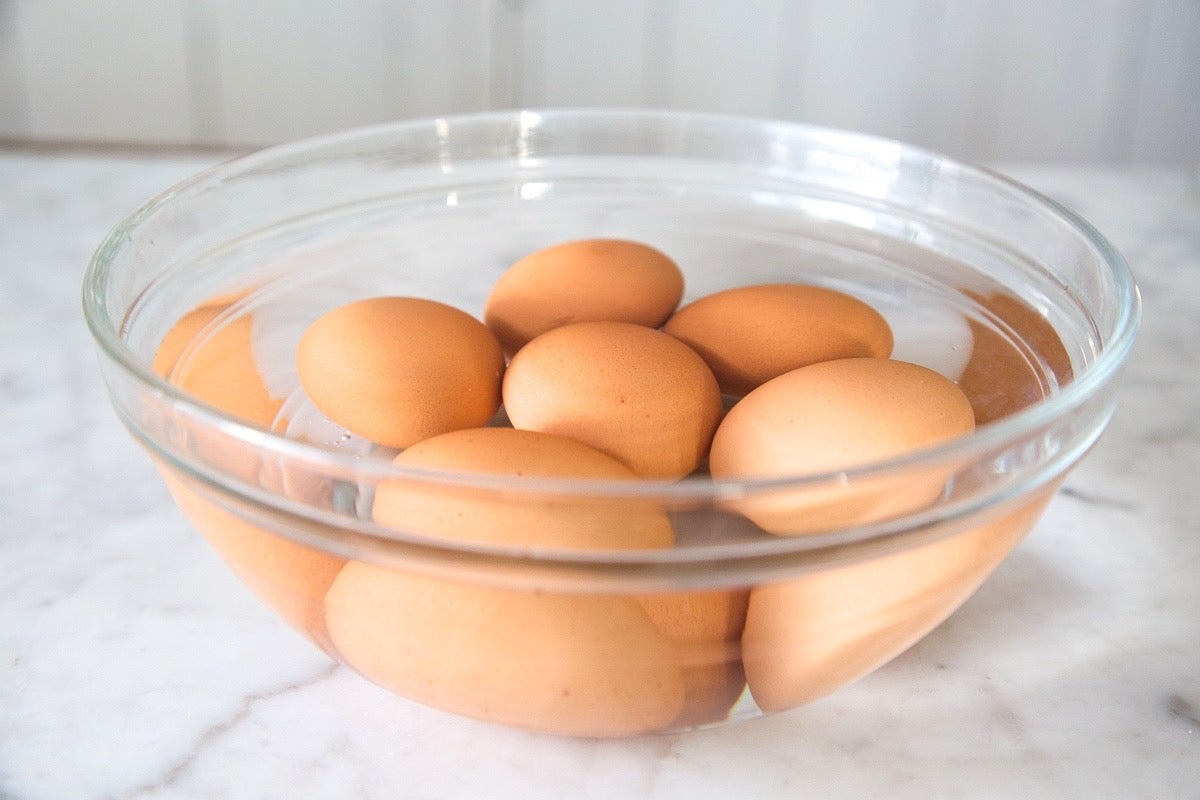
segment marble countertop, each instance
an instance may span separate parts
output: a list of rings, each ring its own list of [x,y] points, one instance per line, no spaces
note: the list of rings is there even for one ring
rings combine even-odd
[[[493,798],[924,797],[1200,798],[1200,276],[1200,180],[1183,170],[1013,165],[1004,170],[1057,198],[1092,220],[1130,259],[1145,297],[1144,323],[1110,430],[1069,480],[1033,533],[963,608],[921,643],[861,682],[799,710],[711,731],[619,741],[577,741],[516,732],[456,718],[392,697],[330,661],[276,620],[237,582],[174,508],[148,460],[119,426],[105,396],[78,299],[81,275],[93,249],[112,225],[151,195],[220,158],[216,155],[67,152],[12,148],[0,150],[0,471],[0,796],[3,800],[314,797]]]

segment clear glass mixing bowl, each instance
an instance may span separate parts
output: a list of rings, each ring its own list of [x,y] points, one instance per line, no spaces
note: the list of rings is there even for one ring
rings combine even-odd
[[[155,462],[179,506],[236,573],[282,617],[330,655],[401,695],[448,711],[532,730],[580,736],[617,736],[714,724],[797,706],[865,675],[912,644],[956,609],[1028,532],[1070,468],[1096,442],[1114,409],[1119,369],[1130,351],[1139,311],[1137,290],[1120,255],[1072,212],[1002,176],[890,140],[779,122],[666,112],[573,110],[509,112],[393,123],[276,147],[213,168],[162,194],[117,226],[97,251],[84,280],[84,307],[116,413]],[[792,282],[834,287],[868,301],[892,323],[898,358],[925,364],[956,380],[971,400],[979,426],[968,436],[891,460],[835,472],[750,480],[588,481],[407,469],[317,414],[298,385],[293,358],[297,338],[315,317],[352,299],[407,294],[448,302],[478,316],[495,278],[516,259],[550,243],[589,237],[621,237],[649,243],[674,257],[686,276],[685,301],[738,284]],[[618,526],[666,516],[676,545],[651,551],[499,546],[456,541],[415,521],[384,526],[371,518],[372,497],[381,482],[408,490],[451,513],[468,510],[503,525],[539,514],[565,526],[581,516]],[[933,474],[941,487],[937,497],[789,537],[766,534],[738,511],[750,504],[888,498]]]

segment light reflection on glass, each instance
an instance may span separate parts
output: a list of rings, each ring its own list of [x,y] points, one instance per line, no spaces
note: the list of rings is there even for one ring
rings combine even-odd
[[[450,122],[442,117],[433,121],[438,144],[438,160],[440,169],[443,174],[450,174],[454,172],[454,159],[450,147]]]
[[[536,131],[542,120],[542,115],[536,111],[523,110],[518,115],[516,129],[516,151],[518,162],[524,166],[535,161],[531,154],[535,148],[531,147],[530,143]]]
[[[518,191],[519,197],[523,200],[531,200],[538,199],[547,194],[550,188],[550,184],[546,182],[536,181],[531,181],[520,184]]]
[[[864,196],[881,199],[890,195],[895,184],[901,176],[900,163],[903,147],[897,143],[882,141],[875,144],[876,157],[868,160],[860,156],[827,149],[815,148],[806,152],[804,168],[821,173],[830,173],[840,176],[842,180],[851,182],[855,193]]]

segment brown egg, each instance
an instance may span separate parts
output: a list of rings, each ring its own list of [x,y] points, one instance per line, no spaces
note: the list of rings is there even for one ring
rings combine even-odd
[[[745,397],[728,412],[713,440],[708,466],[715,478],[781,477],[838,471],[893,457],[972,432],[975,418],[970,403],[954,383],[926,367],[899,361],[867,358],[830,361],[796,369],[766,383]],[[765,491],[730,503],[732,507],[771,533],[786,535],[805,533],[876,521],[909,512],[933,502],[940,493],[955,466],[942,465],[900,474],[815,487]]]
[[[252,343],[255,321],[253,313],[242,312],[227,320],[222,317],[243,295],[222,295],[202,304],[183,316],[160,341],[152,365],[153,370],[200,401],[243,422],[265,428],[272,427],[284,401],[270,394],[257,364]],[[234,447],[217,432],[196,426],[179,416],[179,443],[214,466],[250,482],[258,481],[263,468],[262,459],[256,450],[248,446]]]
[[[673,640],[683,642],[693,642],[732,641],[738,638],[744,625],[748,595],[746,590],[712,590],[706,591],[672,592],[641,596],[640,601],[657,628]]]
[[[886,320],[868,304],[841,292],[814,286],[794,284],[768,284],[733,288],[700,298],[679,310],[666,322],[663,330],[692,347],[709,365],[726,395],[742,396],[771,379],[802,366],[835,359],[861,357],[886,358],[892,353],[893,334]]]
[[[253,314],[244,313],[227,322],[217,323],[217,318],[230,307],[231,301],[223,298],[202,305],[185,315],[164,337],[156,352],[151,368],[201,401],[243,421],[269,428],[282,405],[282,398],[272,397],[265,386],[252,350]],[[211,324],[216,325],[212,331],[205,330]]]
[[[1057,483],[1014,505],[1000,518],[953,537],[888,556],[754,588],[751,593],[743,639],[744,664],[751,694],[761,709],[770,712],[793,708],[825,695],[881,666],[924,636],[962,604],[1030,530],[1057,488]]]
[[[347,566],[328,593],[327,620],[332,640],[346,662],[377,683],[429,705],[484,720],[570,735],[611,736],[639,733],[671,726],[684,709],[685,677],[674,642],[658,630],[637,600],[628,596],[512,589],[423,576],[356,562]],[[406,532],[464,542],[538,548],[638,549],[671,547],[675,538],[665,511],[650,504],[545,497],[474,488],[452,489],[396,479],[379,485],[374,504],[375,520]],[[581,443],[548,434],[504,428],[453,431],[419,442],[395,457],[397,466],[492,473],[509,476],[633,480],[637,477],[622,463]]]
[[[376,521],[413,533],[456,540],[520,546],[554,546],[578,548],[668,548],[675,542],[672,527],[663,509],[647,504],[567,501],[534,495],[527,497],[502,492],[488,493],[476,488],[455,489],[418,482],[389,481],[378,486],[372,511]],[[396,465],[444,470],[480,472],[512,476],[633,480],[637,476],[621,462],[582,443],[550,434],[506,428],[482,428],[450,432],[419,442],[395,457]]]
[[[676,339],[654,329],[622,322],[583,322],[556,328],[530,342],[513,358],[503,383],[504,406],[514,427],[551,433],[580,441],[617,458],[643,477],[677,478],[692,472],[703,459],[722,412],[721,393],[710,370],[696,353]]]
[[[424,438],[451,430],[481,426],[491,419],[499,406],[504,357],[497,342],[485,326],[466,313],[436,301],[404,297],[381,297],[357,301],[330,311],[311,325],[297,346],[296,365],[299,381],[315,406],[348,431],[388,447],[404,448]]]
[[[357,671],[386,688],[430,706],[479,719],[538,731],[577,736],[626,736],[669,727],[684,709],[684,681],[670,642],[657,631],[635,600],[616,596],[515,591],[434,579],[353,561],[344,568],[327,595],[328,628],[339,651]]]
[[[156,464],[179,508],[233,571],[255,594],[281,617],[328,652],[333,652],[324,621],[324,595],[346,560],[288,540],[245,521],[206,498],[171,467],[156,459]],[[165,336],[157,349],[153,369],[201,400],[226,413],[262,427],[270,427],[283,402],[268,395],[251,350],[252,315],[244,315],[207,334],[203,331],[238,298],[217,298],[185,315]],[[328,487],[307,482],[300,489],[248,447],[236,448],[206,430],[187,426],[188,444],[201,458],[242,479],[308,502]]]
[[[673,725],[681,727],[708,723],[724,719],[745,688],[745,678],[741,658],[740,639],[745,621],[749,594],[747,590],[676,592],[642,596],[639,600],[657,629],[670,639],[676,648],[676,660],[683,669],[685,692],[685,708]]]
[[[494,285],[485,307],[485,321],[510,356],[535,337],[556,327],[572,322],[606,320],[627,322],[652,327],[660,326],[676,307],[682,296],[684,283],[682,274],[674,262],[662,252],[641,243],[617,239],[589,239],[560,244],[542,249],[513,264]]]

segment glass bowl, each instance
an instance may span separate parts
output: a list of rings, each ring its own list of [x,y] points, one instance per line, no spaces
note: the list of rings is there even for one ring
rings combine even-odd
[[[213,168],[159,196],[117,226],[99,248],[85,277],[84,306],[115,411],[157,465],[179,507],[241,579],[287,622],[336,659],[399,695],[458,714],[535,731],[578,736],[620,736],[712,725],[801,706],[878,668],[926,634],[962,604],[1029,531],[1069,470],[1098,439],[1114,408],[1119,372],[1133,342],[1139,311],[1137,290],[1120,255],[1086,222],[1052,201],[993,172],[881,138],[780,122],[671,112],[570,110],[509,112],[412,121],[354,130],[266,150]],[[480,317],[492,283],[515,260],[548,244],[596,236],[632,239],[657,247],[677,261],[686,278],[685,302],[728,287],[762,283],[803,283],[838,289],[872,304],[894,328],[896,358],[926,365],[960,384],[978,421],[974,433],[901,456],[834,472],[716,480],[701,470],[680,480],[565,479],[422,469],[393,465],[391,452],[353,436],[316,412],[298,383],[293,355],[300,335],[322,313],[358,298],[395,294],[440,300]],[[522,539],[525,529],[577,526],[666,525],[675,544],[651,549],[575,548]],[[825,517],[794,535],[769,534],[750,521],[756,507],[801,509],[818,504],[869,510]],[[411,514],[384,524],[371,516],[379,487],[414,498]],[[501,541],[455,536],[430,520],[448,515],[504,534]],[[897,502],[908,487],[934,481],[918,502]]]

